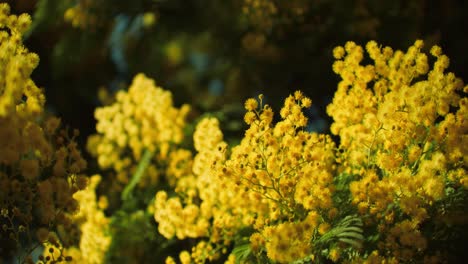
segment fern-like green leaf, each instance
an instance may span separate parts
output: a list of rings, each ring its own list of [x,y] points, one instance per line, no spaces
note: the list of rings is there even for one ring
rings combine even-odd
[[[358,240],[352,239],[342,237],[338,239],[339,241],[350,245],[357,248],[361,248],[362,247],[362,243]]]
[[[321,236],[317,241],[311,241],[318,248],[327,248],[332,242],[339,241],[348,244],[354,247],[360,248],[364,239],[362,227],[362,221],[359,217],[355,215],[345,217],[333,228],[326,233]]]
[[[364,240],[364,238],[362,234],[361,233],[351,232],[344,232],[339,234],[338,233],[337,237],[342,238],[353,238],[359,240]]]
[[[236,260],[236,264],[239,264],[248,259],[252,252],[251,248],[249,243],[245,243],[237,246],[232,250],[232,254],[235,256]]]

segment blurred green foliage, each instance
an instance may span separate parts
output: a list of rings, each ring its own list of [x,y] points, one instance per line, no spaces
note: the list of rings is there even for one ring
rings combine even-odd
[[[313,120],[327,119],[324,109],[335,89],[336,77],[331,70],[331,48],[348,40],[364,43],[371,39],[396,48],[408,47],[416,39],[424,39],[428,46],[440,44],[450,58],[457,58],[451,69],[464,80],[468,74],[466,47],[468,34],[464,34],[467,22],[465,15],[468,4],[461,0],[438,1],[417,0],[403,1],[374,1],[364,0],[342,1],[320,0],[254,0],[203,1],[191,0],[137,0],[133,1],[113,0],[15,0],[10,2],[15,12],[30,12],[33,16],[34,24],[27,38],[27,46],[40,55],[41,62],[33,77],[39,85],[45,87],[50,108],[61,113],[71,126],[79,128],[85,136],[93,132],[93,110],[98,103],[97,88],[105,85],[111,92],[126,87],[135,73],[142,72],[158,80],[160,85],[172,91],[178,103],[190,102],[200,111],[238,111],[239,107],[232,107],[248,97],[262,92],[272,106],[279,106],[280,99],[299,88],[313,99],[318,111],[310,114]],[[72,19],[65,20],[66,10],[75,8],[75,20],[81,14],[75,26]],[[147,20],[152,13],[153,23]],[[327,126],[314,127],[319,130]]]

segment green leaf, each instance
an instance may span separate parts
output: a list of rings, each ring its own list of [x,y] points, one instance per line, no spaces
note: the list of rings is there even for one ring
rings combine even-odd
[[[358,248],[362,247],[362,243],[359,241],[347,238],[339,238],[338,240],[344,243],[350,244],[351,245],[357,248]]]
[[[312,258],[310,255],[306,257],[298,260],[293,261],[292,264],[299,264],[312,263]]]
[[[132,178],[123,191],[121,195],[121,199],[124,201],[129,199],[132,191],[144,175],[147,168],[148,167],[153,156],[153,152],[149,151],[150,150],[145,150],[145,151],[142,158],[139,163],[135,173]]]
[[[354,215],[350,215],[352,216],[346,216],[341,222],[340,220],[339,226],[348,226],[352,224],[356,226],[362,226],[362,220],[358,217]]]
[[[236,259],[236,263],[238,264],[245,260],[251,255],[252,251],[250,245],[250,243],[246,243],[235,247],[232,251],[232,253],[235,257]]]
[[[362,224],[362,220],[358,216],[354,215],[344,217],[340,222],[336,223],[336,226],[323,235],[314,243],[317,248],[328,248],[328,246],[336,241],[340,241],[350,245],[356,247],[360,248],[362,245],[362,241],[365,239],[363,235]]]
[[[360,240],[364,240],[364,238],[362,234],[361,233],[351,232],[343,232],[345,233],[341,233],[337,235],[337,237],[342,238],[352,238]]]
[[[352,232],[361,233],[363,232],[362,228],[355,226],[348,226],[350,227],[343,228],[343,232]]]

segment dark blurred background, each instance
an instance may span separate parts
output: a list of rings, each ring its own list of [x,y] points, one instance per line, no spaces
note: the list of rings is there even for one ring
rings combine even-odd
[[[426,51],[434,44],[440,45],[451,60],[450,70],[463,79],[468,81],[468,39],[467,24],[468,1],[458,0],[435,1],[421,0],[356,0],[344,1],[322,0],[204,0],[9,0],[12,9],[12,13],[29,13],[33,18],[32,28],[25,37],[25,44],[30,50],[39,54],[41,61],[32,78],[46,92],[48,109],[62,117],[63,122],[81,130],[83,142],[94,130],[93,110],[102,103],[98,100],[121,89],[126,89],[136,73],[142,72],[155,79],[160,86],[172,91],[176,105],[189,102],[194,108],[194,116],[207,112],[216,112],[223,118],[224,130],[234,135],[242,132],[243,101],[247,98],[263,93],[268,103],[278,110],[287,95],[299,89],[313,99],[313,106],[307,113],[310,118],[310,130],[327,132],[330,121],[324,110],[332,97],[339,79],[332,71],[332,48],[351,40],[363,45],[371,39],[383,45],[405,50],[417,39],[424,39]]]

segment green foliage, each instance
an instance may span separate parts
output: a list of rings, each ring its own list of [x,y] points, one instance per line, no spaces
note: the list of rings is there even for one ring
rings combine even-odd
[[[252,250],[249,239],[250,235],[255,231],[251,227],[247,227],[240,230],[239,231],[236,235],[237,238],[234,244],[234,246],[231,253],[235,256],[236,260],[236,264],[245,263],[250,263],[254,262],[255,258],[253,253]]]
[[[328,254],[329,248],[330,246],[340,242],[342,244],[357,250],[362,248],[365,238],[363,235],[363,225],[362,221],[360,217],[356,215],[347,215],[342,219],[331,229],[327,232],[321,236],[315,235],[311,240],[312,250],[317,253],[315,254],[320,258],[316,261],[323,261],[321,257],[326,258]]]
[[[247,243],[240,245],[236,246],[232,251],[232,253],[236,258],[236,264],[244,263],[247,262],[248,259],[252,257],[252,251],[250,245],[251,244],[247,242]]]
[[[124,202],[130,198],[132,194],[132,192],[135,187],[139,182],[144,175],[146,169],[149,165],[153,156],[153,152],[147,149],[146,151],[145,149],[143,156],[140,161],[136,170],[130,181],[125,187],[121,195],[122,199]]]
[[[33,22],[29,30],[25,33],[24,37],[27,38],[33,34],[37,34],[51,29],[59,26],[63,24],[63,15],[66,9],[71,6],[72,2],[71,0],[38,0],[37,2],[35,11],[33,17]]]
[[[112,238],[112,241],[106,255],[106,263],[149,263],[155,259],[164,259],[164,250],[171,245],[173,241],[167,241],[155,232],[148,232],[148,230],[156,230],[157,228],[153,219],[152,215],[142,210],[138,210],[129,213],[121,210],[114,213],[111,219],[111,223],[109,228],[109,232]]]

